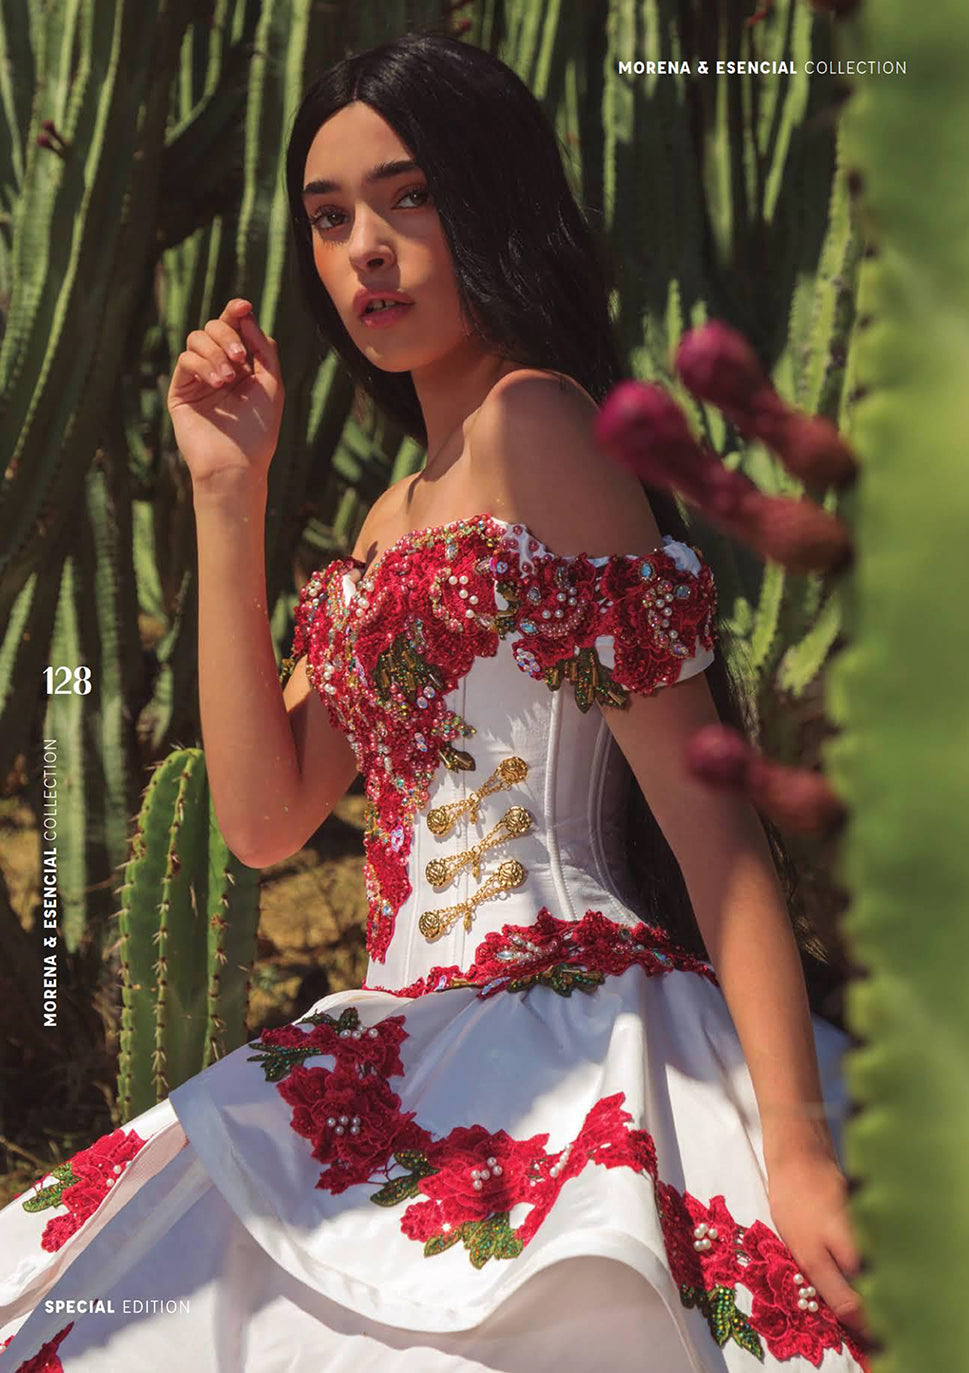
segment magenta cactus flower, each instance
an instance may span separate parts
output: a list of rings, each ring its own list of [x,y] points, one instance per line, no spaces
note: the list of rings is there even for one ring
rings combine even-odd
[[[685,755],[686,767],[690,773],[711,785],[740,793],[773,822],[785,830],[805,833],[830,834],[844,822],[846,809],[822,774],[778,763],[760,754],[739,731],[721,724],[711,724],[700,729],[693,735]]]
[[[759,439],[779,455],[787,468],[802,480],[813,485],[843,485],[854,479],[858,470],[850,449],[833,424],[822,417],[805,415],[789,406],[772,386],[755,353],[744,336],[721,321],[714,320],[684,335],[676,352],[675,368],[692,395],[717,406],[745,437]]]
[[[642,481],[662,489],[674,485],[699,504],[712,474],[721,469],[714,455],[702,447],[693,435],[680,408],[662,387],[635,381],[625,381],[616,386],[606,399],[595,421],[595,438],[617,462],[636,473]]]
[[[711,450],[694,437],[679,406],[662,387],[626,380],[615,387],[604,403],[595,422],[595,438],[610,455],[647,484],[662,489],[675,488],[721,525],[731,536],[796,572],[824,571],[841,566],[851,554],[847,529],[836,516],[807,501],[767,497],[745,474],[725,468]],[[780,423],[788,423],[788,411],[778,414],[752,353],[740,336],[721,325],[695,332],[685,355],[688,374],[708,394],[745,396],[747,424],[768,413],[776,434]],[[713,378],[719,349],[729,358],[725,373]]]
[[[742,334],[718,320],[714,320],[683,335],[676,352],[675,369],[692,394],[715,405],[725,412],[744,413],[750,410],[760,391],[770,390],[770,384],[754,351]]]

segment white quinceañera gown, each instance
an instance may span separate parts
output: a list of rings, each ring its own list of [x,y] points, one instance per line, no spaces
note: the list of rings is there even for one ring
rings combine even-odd
[[[594,1367],[657,1373],[865,1368],[864,1357],[772,1227],[757,1105],[734,1025],[713,970],[645,921],[630,902],[624,814],[630,775],[604,714],[704,669],[714,660],[716,591],[698,550],[667,537],[651,555],[557,556],[522,526],[483,514],[402,537],[355,583],[353,559],[333,561],[300,591],[292,660],[306,652],[310,679],[355,751],[365,780],[369,966],[365,988],[324,996],[298,1021],[243,1045],[77,1155],[0,1213],[0,1370],[153,1373],[179,1362],[194,1373],[435,1373],[439,1370],[582,1373]],[[846,1107],[840,1064],[848,1036],[817,1016],[812,1022],[835,1144]]]

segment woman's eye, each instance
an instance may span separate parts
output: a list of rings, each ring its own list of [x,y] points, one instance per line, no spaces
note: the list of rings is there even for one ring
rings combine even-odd
[[[425,203],[429,196],[429,190],[425,184],[420,186],[416,186],[405,192],[402,199],[412,196],[418,196],[422,197],[421,204]]]
[[[330,220],[334,216],[341,216],[346,217],[344,211],[334,208],[323,207],[308,219],[311,227],[324,232],[332,227],[340,227],[324,221]],[[429,191],[427,185],[419,185],[411,188],[402,193],[397,205],[411,197],[419,197],[418,207],[424,206],[429,197]]]
[[[323,222],[333,215],[338,215],[343,212],[336,210],[328,210],[324,209],[319,211],[308,219],[312,228],[317,229],[325,229],[333,226]]]

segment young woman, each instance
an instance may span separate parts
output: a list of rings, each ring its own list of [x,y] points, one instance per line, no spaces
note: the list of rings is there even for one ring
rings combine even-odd
[[[683,772],[684,743],[730,699],[715,642],[716,590],[700,550],[660,529],[644,489],[598,450],[591,435],[596,406],[621,376],[592,238],[568,188],[554,137],[535,100],[509,68],[485,53],[445,37],[411,36],[341,62],[312,86],[295,120],[286,167],[306,306],[366,392],[428,450],[423,471],[391,487],[371,508],[352,554],[316,572],[299,596],[291,673],[281,693],[266,608],[262,517],[284,397],[276,349],[241,298],[187,339],[168,396],[179,448],[192,474],[198,531],[200,701],[207,766],[220,824],[232,851],[256,867],[299,851],[361,770],[367,783],[368,972],[365,988],[322,998],[298,1021],[232,1053],[75,1159],[40,1206],[19,1198],[0,1217],[6,1273],[0,1286],[11,1367],[157,1370],[183,1349],[194,1370],[634,1370],[863,1368],[839,1137],[843,1032],[812,1013],[765,832],[750,808],[706,791]],[[711,961],[694,956],[637,902],[624,844],[628,781],[633,778],[677,860]],[[683,535],[672,501],[656,499],[666,525]]]

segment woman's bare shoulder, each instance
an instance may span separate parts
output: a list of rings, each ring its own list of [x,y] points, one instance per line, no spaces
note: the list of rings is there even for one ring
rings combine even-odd
[[[538,538],[560,553],[651,550],[657,543],[657,525],[640,480],[605,453],[595,439],[596,401],[575,381],[558,373],[523,368],[501,378],[487,395],[471,437],[471,453],[477,481],[491,492],[495,510],[510,509]]]
[[[494,383],[480,409],[493,411],[500,399],[513,394],[518,405],[530,405],[541,402],[535,399],[545,394],[551,399],[557,396],[571,397],[591,415],[599,409],[597,403],[579,382],[566,374],[549,369],[522,367],[505,374]]]

